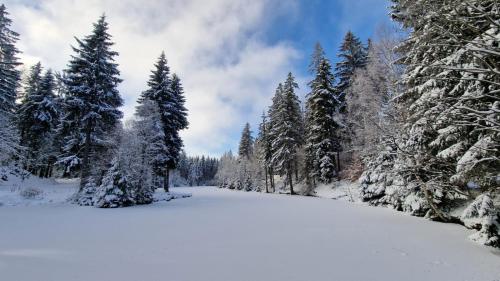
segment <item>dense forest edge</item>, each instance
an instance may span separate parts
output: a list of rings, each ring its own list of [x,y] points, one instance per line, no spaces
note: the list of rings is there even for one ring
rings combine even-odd
[[[277,87],[270,107],[263,112],[256,136],[252,136],[249,124],[244,126],[237,155],[229,152],[222,156],[217,176],[220,188],[274,192],[314,196],[325,184],[335,189],[345,181],[356,182],[360,200],[376,206],[384,206],[437,221],[457,223],[478,231],[470,238],[482,244],[499,247],[500,205],[500,94],[500,5],[498,1],[415,1],[393,0],[390,10],[395,26],[380,27],[373,39],[363,44],[353,32],[347,32],[339,49],[336,65],[332,64],[319,43],[314,47],[309,70],[313,77],[304,102],[299,101],[296,91],[298,86],[291,72]]]

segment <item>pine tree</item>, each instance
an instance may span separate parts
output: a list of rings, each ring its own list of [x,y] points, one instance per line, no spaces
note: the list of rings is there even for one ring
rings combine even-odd
[[[306,156],[311,166],[312,178],[324,183],[330,183],[336,175],[335,162],[335,152],[338,150],[336,146],[338,142],[337,131],[340,126],[333,117],[341,103],[335,98],[334,78],[331,72],[331,67],[329,61],[324,57],[318,66],[315,79],[310,82],[312,92],[308,95],[306,104],[307,110],[307,127]]]
[[[321,62],[326,56],[325,52],[323,48],[319,42],[318,41],[315,45],[313,53],[311,57],[311,61],[309,65],[309,72],[313,74],[316,73],[317,70]]]
[[[139,105],[136,108],[135,119],[133,123],[133,128],[138,140],[138,156],[136,160],[140,163],[137,173],[138,184],[144,186],[150,186],[150,188],[154,190],[152,183],[149,179],[151,173],[157,174],[155,170],[155,161],[157,147],[163,148],[162,146],[163,142],[163,138],[157,136],[163,134],[162,128],[160,125],[160,117],[158,108],[155,102],[145,97],[144,91],[138,101]]]
[[[0,4],[0,9],[0,113],[3,116],[12,117],[15,108],[16,92],[20,79],[20,72],[16,67],[20,64],[17,56],[19,52],[15,45],[18,40],[19,34],[10,29],[12,22],[8,15],[9,15],[4,4]]]
[[[39,176],[44,177],[48,176],[56,159],[54,159],[56,152],[53,146],[53,131],[57,124],[59,116],[59,110],[57,107],[56,98],[54,92],[54,78],[51,70],[47,70],[42,78],[42,68],[40,62],[32,67],[28,79],[23,99],[21,103],[17,114],[19,129],[21,133],[21,143],[26,149],[28,163],[26,164],[26,168],[32,173],[39,173]]]
[[[21,145],[28,147],[28,154],[33,154],[36,147],[37,135],[38,134],[31,129],[37,125],[35,122],[36,101],[40,96],[40,88],[42,72],[42,67],[40,62],[31,67],[26,82],[23,99],[22,99],[16,115],[20,133],[20,139]],[[32,155],[27,156],[28,161],[32,161],[34,156]],[[31,169],[31,165],[27,163],[24,168]]]
[[[16,66],[20,65],[17,56],[19,52],[15,45],[18,39],[18,34],[10,29],[12,22],[8,16],[5,5],[1,3],[0,8],[0,165],[7,166],[13,159],[18,157],[19,153],[22,149],[19,145],[19,135],[13,114],[16,110],[16,94],[20,79],[20,73]],[[2,172],[6,169],[1,169],[0,176],[3,180],[8,176]]]
[[[172,75],[171,84],[172,102],[170,105],[166,104],[163,113],[164,119],[164,125],[170,135],[167,147],[170,153],[170,160],[167,164],[167,178],[169,178],[169,171],[176,168],[178,164],[183,145],[183,142],[179,134],[180,131],[188,128],[189,123],[187,119],[187,109],[185,106],[185,101],[184,90],[180,79],[175,73]]]
[[[242,132],[242,133],[239,146],[239,150],[238,154],[240,159],[244,159],[249,160],[253,153],[253,145],[254,141],[252,136],[252,132],[251,132],[249,123],[246,123]]]
[[[135,204],[134,196],[129,178],[124,174],[123,163],[117,158],[113,159],[111,168],[106,173],[100,186],[96,190],[95,196],[93,199],[93,205],[100,208],[112,208],[130,206]]]
[[[259,131],[255,147],[256,147],[257,159],[261,166],[263,167],[265,180],[265,189],[267,194],[269,191],[269,186],[268,181],[270,184],[272,175],[271,164],[272,151],[271,148],[271,140],[269,132],[270,126],[266,115],[263,111],[262,117],[262,121],[259,126]]]
[[[334,76],[337,78],[336,93],[338,100],[342,103],[340,108],[342,112],[345,111],[345,99],[347,92],[346,92],[350,85],[356,69],[364,67],[367,59],[366,49],[358,38],[350,31],[348,31],[345,36],[340,48],[340,52],[338,56],[340,60],[336,65]]]
[[[303,141],[302,130],[303,126],[299,100],[294,90],[298,87],[293,76],[289,72],[287,79],[283,85],[281,93],[276,98],[277,105],[273,102],[271,118],[272,118],[272,150],[273,154],[272,161],[277,172],[281,175],[285,175],[290,188],[291,194],[294,194],[293,185],[293,174],[297,166],[297,151]]]
[[[64,154],[60,161],[67,165],[65,166],[80,165],[80,194],[91,176],[91,167],[96,155],[96,150],[105,150],[113,144],[107,141],[108,134],[115,129],[123,115],[118,108],[122,105],[123,101],[118,91],[117,87],[120,82],[118,67],[114,59],[119,53],[111,50],[113,43],[108,32],[108,24],[103,15],[94,26],[92,33],[81,40],[76,38],[78,47],[73,47],[74,53],[66,71],[67,77],[65,81],[68,92],[63,104],[65,111],[59,132],[64,134]]]
[[[170,169],[174,169],[177,165],[183,144],[178,132],[188,127],[187,115],[187,111],[184,105],[185,101],[183,90],[180,80],[175,74],[170,78],[170,70],[164,53],[162,53],[157,62],[148,82],[148,90],[144,92],[144,98],[148,99],[154,102],[158,109],[160,119],[156,126],[158,131],[157,140],[163,139],[163,143],[158,142],[155,148],[156,154],[154,162],[154,169],[156,174],[163,177],[163,187],[167,193],[169,189],[169,181]]]

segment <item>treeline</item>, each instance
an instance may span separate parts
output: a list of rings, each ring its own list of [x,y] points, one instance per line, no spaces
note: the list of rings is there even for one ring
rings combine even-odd
[[[184,153],[181,153],[179,161],[177,167],[173,175],[172,183],[177,186],[206,186],[215,185],[215,176],[217,172],[219,163],[219,159],[206,156],[188,156]]]
[[[334,70],[319,44],[315,48],[311,64],[312,76],[303,109],[294,92],[296,88],[292,75],[277,88],[271,107],[264,115],[255,140],[243,133],[238,156],[226,154],[221,160],[218,178],[221,187],[272,192],[284,188],[292,194],[298,190],[305,195],[314,194],[315,186],[344,178],[359,181],[361,199],[375,205],[388,205],[395,209],[434,220],[459,223],[479,231],[471,238],[486,245],[500,246],[500,195],[499,169],[500,165],[500,46],[500,2],[494,1],[466,0],[462,1],[392,0],[391,17],[402,29],[386,29],[379,32],[375,39],[363,44],[350,32],[345,36]]]
[[[58,176],[69,177],[80,176],[80,188],[72,201],[82,205],[95,205],[99,207],[114,207],[150,203],[155,189],[158,185],[169,191],[170,171],[177,167],[181,158],[182,141],[178,132],[188,127],[183,87],[180,78],[170,71],[164,52],[160,55],[151,73],[145,90],[141,93],[133,120],[125,124],[121,122],[123,115],[119,108],[124,104],[117,87],[122,81],[115,58],[119,55],[113,49],[112,37],[108,32],[108,24],[104,15],[94,24],[92,32],[83,38],[77,39],[67,68],[58,73],[45,68],[39,63],[31,67],[23,84],[18,57],[19,52],[15,46],[19,35],[10,29],[11,23],[5,5],[0,5],[0,139],[0,164],[4,179],[12,172],[25,170],[42,177]]]
[[[310,90],[302,104],[296,93],[298,86],[293,75],[289,73],[285,81],[278,85],[269,109],[263,113],[255,140],[253,137],[248,123],[244,126],[237,158],[228,153],[221,158],[219,178],[221,187],[250,190],[263,190],[270,192],[287,189],[292,195],[298,192],[305,195],[312,195],[316,186],[320,184],[329,184],[343,176],[341,172],[350,168],[354,159],[359,158],[358,153],[354,153],[355,147],[355,134],[361,134],[366,124],[358,124],[355,115],[360,106],[372,106],[377,115],[384,108],[384,102],[380,100],[374,101],[372,96],[365,100],[360,100],[352,93],[355,83],[362,83],[366,76],[359,74],[375,64],[381,64],[378,52],[382,45],[370,41],[365,45],[351,32],[347,32],[340,48],[339,61],[333,68],[320,43],[316,44],[308,71],[315,77],[308,83]],[[386,80],[373,80],[378,86],[386,88]],[[275,176],[279,176],[280,186],[277,186]],[[301,185],[294,189],[294,182]],[[390,90],[386,89],[384,94],[388,95]],[[365,116],[369,118],[376,116]]]

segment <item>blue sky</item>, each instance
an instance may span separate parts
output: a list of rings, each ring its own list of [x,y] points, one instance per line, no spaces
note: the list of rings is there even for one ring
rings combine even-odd
[[[126,120],[133,118],[135,102],[141,91],[145,88],[150,69],[161,51],[165,51],[171,67],[182,79],[186,92],[190,126],[182,135],[188,153],[218,155],[229,149],[236,149],[243,124],[248,121],[255,129],[262,112],[269,104],[277,83],[284,79],[289,71],[293,72],[300,84],[300,96],[307,92],[306,82],[310,79],[306,70],[314,43],[320,41],[333,62],[340,43],[346,31],[351,30],[364,41],[372,36],[378,25],[390,23],[386,0],[170,0],[151,0],[147,1],[125,0],[41,0],[37,1],[19,0],[6,0],[6,5],[14,22],[14,29],[21,34],[19,47],[23,53],[21,57],[26,68],[40,60],[44,66],[57,70],[63,70],[72,53],[70,45],[75,43],[74,36],[80,37],[89,33],[92,25],[102,13],[106,13],[113,39],[117,43],[114,47],[120,54],[117,60],[124,80],[119,89],[126,102],[123,108]]]

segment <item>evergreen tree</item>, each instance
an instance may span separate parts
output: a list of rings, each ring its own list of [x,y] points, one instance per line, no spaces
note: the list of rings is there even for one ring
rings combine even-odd
[[[170,159],[167,164],[167,178],[169,178],[169,171],[176,168],[178,164],[183,145],[183,142],[179,134],[181,130],[187,129],[189,124],[187,118],[187,109],[185,106],[185,101],[184,90],[180,78],[174,73],[171,80],[171,85],[172,101],[170,105],[166,103],[163,113],[163,122],[165,127],[170,136],[168,139],[167,147],[170,154]]]
[[[40,177],[47,177],[51,170],[55,160],[54,158],[56,153],[53,146],[53,131],[58,123],[59,112],[55,98],[54,89],[54,78],[50,69],[43,76],[41,75],[42,69],[41,64],[39,63],[31,68],[26,87],[24,97],[19,107],[19,111],[17,115],[19,127],[21,134],[21,143],[26,149],[28,163],[26,163],[26,168],[32,173],[39,173]]]
[[[268,182],[271,182],[272,173],[270,168],[271,164],[272,151],[271,148],[271,141],[269,133],[269,123],[267,117],[264,112],[262,115],[262,121],[259,126],[259,131],[255,146],[256,146],[257,159],[263,168],[264,172],[265,182],[265,189],[267,194],[269,191],[269,187]]]
[[[250,159],[253,153],[253,141],[254,143],[253,137],[252,137],[249,123],[246,123],[242,132],[242,135],[240,141],[238,154],[240,159]]]
[[[272,119],[272,161],[276,171],[285,176],[290,187],[291,194],[294,194],[293,185],[293,174],[297,167],[297,151],[303,141],[302,130],[303,126],[299,100],[294,90],[298,87],[293,76],[289,72],[287,79],[283,85],[282,93],[276,98],[277,104],[273,104],[271,117]]]
[[[8,15],[9,15],[4,4],[0,4],[0,9],[0,115],[11,117],[15,108],[16,92],[20,78],[20,71],[16,68],[19,64],[17,56],[19,52],[15,45],[18,40],[19,34],[10,29],[12,22]]]
[[[336,65],[335,72],[334,74],[337,79],[336,91],[337,99],[342,103],[340,108],[343,113],[345,110],[345,99],[347,92],[347,90],[351,84],[352,79],[356,69],[364,67],[367,59],[366,49],[358,38],[350,31],[348,31],[345,36],[340,48],[340,52],[338,56],[340,60]]]
[[[338,142],[337,135],[337,131],[340,126],[333,117],[340,104],[335,97],[334,83],[334,78],[331,72],[331,66],[327,59],[323,58],[318,66],[315,79],[310,82],[312,92],[308,95],[306,104],[307,110],[307,125],[306,156],[311,165],[312,177],[324,183],[330,183],[336,174],[335,167],[335,154]]]
[[[5,5],[1,3],[0,8],[0,165],[8,165],[11,160],[17,157],[21,147],[19,147],[19,136],[13,115],[16,110],[16,105],[15,103],[17,90],[20,79],[20,73],[17,67],[20,64],[17,56],[19,52],[15,45],[18,39],[18,34],[10,29],[12,22],[8,15]],[[0,171],[1,178],[6,179],[7,175]]]
[[[118,91],[117,87],[120,82],[118,67],[114,59],[118,53],[110,49],[114,44],[111,40],[111,36],[108,32],[108,24],[103,15],[94,25],[93,32],[82,40],[76,38],[78,47],[73,47],[74,53],[66,71],[67,77],[65,81],[68,92],[64,100],[64,107],[65,111],[59,132],[64,134],[63,157],[59,160],[68,166],[75,165],[80,165],[80,194],[91,176],[91,166],[97,150],[105,150],[112,145],[107,139],[109,133],[114,130],[123,114],[118,108],[122,105],[123,101]]]
[[[315,74],[321,62],[326,56],[323,48],[319,42],[318,41],[315,45],[313,53],[311,57],[311,61],[309,65],[309,72],[313,74]]]
[[[36,101],[40,96],[40,88],[42,72],[42,67],[40,62],[30,68],[30,71],[26,80],[26,85],[24,90],[24,94],[19,107],[16,115],[17,117],[20,134],[21,145],[29,147],[34,146],[30,142],[36,142],[36,133],[31,130],[36,125],[35,121]],[[33,157],[28,156],[28,160]],[[31,148],[31,153],[33,152]]]
[[[144,97],[154,102],[158,109],[160,121],[156,126],[158,131],[157,140],[162,139],[163,143],[158,142],[155,148],[156,154],[154,162],[154,169],[156,174],[163,177],[163,187],[167,193],[169,189],[169,180],[170,170],[176,167],[179,160],[181,149],[183,145],[179,133],[180,130],[187,128],[188,124],[187,117],[187,111],[184,105],[185,101],[183,90],[180,80],[175,74],[170,78],[170,70],[164,53],[162,53],[157,62],[148,82],[148,90],[144,92]]]

